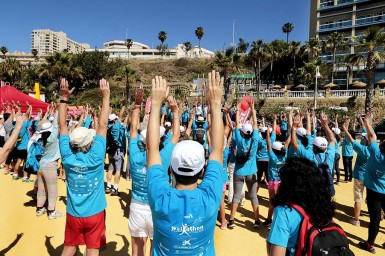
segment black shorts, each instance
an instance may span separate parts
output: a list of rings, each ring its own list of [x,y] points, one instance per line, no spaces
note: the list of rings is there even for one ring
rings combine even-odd
[[[15,148],[14,148],[9,155],[5,163],[7,165],[9,165],[13,159],[15,162],[17,159],[21,159],[25,160],[27,157],[27,150],[18,150]]]
[[[2,148],[3,147],[5,143],[5,139],[4,136],[0,136],[0,148]]]

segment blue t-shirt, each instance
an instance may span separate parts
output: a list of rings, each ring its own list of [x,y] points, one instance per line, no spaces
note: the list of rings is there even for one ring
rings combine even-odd
[[[187,110],[183,112],[181,116],[181,120],[183,123],[187,123],[189,120],[189,114],[190,116],[189,110],[188,112]]]
[[[334,168],[335,150],[335,145],[328,144],[327,150],[326,153],[320,153],[318,154],[322,163],[324,161],[326,160],[326,154],[328,155],[328,159],[327,163],[331,174]],[[298,156],[304,158],[305,158],[313,162],[318,166],[318,162],[316,158],[316,156],[312,150],[306,150],[304,146],[300,146],[297,151]]]
[[[364,175],[366,171],[368,158],[370,157],[370,154],[368,150],[367,146],[359,144],[358,142],[354,141],[353,144],[353,149],[357,152],[357,156],[353,172],[353,178],[355,179],[364,180]]]
[[[92,117],[88,115],[86,119],[83,121],[82,126],[82,127],[91,128],[92,118]]]
[[[88,217],[99,213],[105,209],[107,205],[104,189],[104,161],[106,153],[106,139],[100,135],[96,135],[90,149],[87,153],[79,152],[75,154],[71,149],[69,135],[61,135],[59,139],[60,152],[62,156],[62,161],[67,177],[67,213],[75,217]]]
[[[269,181],[280,181],[279,172],[282,167],[285,163],[287,158],[287,150],[284,156],[277,156],[272,149],[271,151],[268,151],[269,158],[268,169],[268,175]]]
[[[126,142],[125,139],[125,131],[124,126],[122,126],[120,121],[118,119],[113,126],[109,125],[109,129],[111,129],[111,133],[113,138],[115,142],[120,148],[125,147]]]
[[[286,248],[291,256],[295,254],[296,246],[302,220],[303,216],[294,209],[290,207],[286,206],[277,206],[274,210],[274,217],[272,222],[271,229],[268,236],[267,241],[271,244]]]
[[[364,186],[378,193],[385,194],[385,155],[380,151],[379,147],[375,141],[368,145],[368,150],[370,154],[367,164],[367,169],[365,173],[364,180]]]
[[[228,159],[229,155],[229,149],[227,146],[224,150],[223,155],[223,164],[222,179],[223,183],[225,183],[229,181],[227,166]]]
[[[342,156],[354,157],[353,156],[353,144],[348,140],[346,136],[345,136],[343,140],[342,149]]]
[[[341,155],[340,150],[340,144],[335,137],[334,141],[335,139],[335,154]]]
[[[239,157],[246,156],[250,152],[248,160],[243,164],[236,161],[234,173],[239,176],[246,176],[251,175],[257,172],[256,155],[256,151],[258,144],[260,138],[258,130],[254,130],[251,138],[246,139],[242,137],[239,129],[235,129],[234,134],[233,140],[234,140],[236,144],[236,159]],[[250,148],[251,145],[251,150]]]
[[[17,150],[27,150],[28,142],[30,138],[30,134],[29,127],[31,127],[32,123],[31,121],[25,122],[27,121],[24,121],[19,133],[16,144],[16,146],[15,146]]]
[[[207,143],[206,141],[207,137],[206,133],[207,131],[208,123],[206,120],[203,124],[204,134],[204,143],[203,145],[205,149],[206,147],[206,143]],[[195,137],[196,129],[197,131],[198,127],[197,121],[193,121],[192,123],[192,127],[193,137]]]
[[[130,160],[130,172],[132,180],[132,198],[140,202],[148,204],[147,181],[146,155],[146,151],[145,151],[139,147],[139,138],[130,138],[129,148],[130,154],[129,162]],[[168,141],[160,152],[162,163],[162,169],[166,175],[167,173],[169,165],[170,167],[172,150],[174,149],[174,144]]]
[[[287,121],[283,121],[282,120],[281,125],[280,127],[282,131],[287,131],[288,130],[288,126]]]
[[[209,161],[207,165],[204,178],[197,188],[192,190],[179,190],[170,187],[167,176],[163,171],[160,165],[151,166],[148,171],[147,176],[149,203],[152,212],[154,231],[152,256],[165,255],[215,255],[214,242],[214,231],[217,217],[217,213],[222,197],[222,164],[216,161]]]
[[[235,159],[234,149],[236,148],[236,144],[235,140],[232,140],[230,144],[229,153],[229,163],[235,163],[236,157]]]
[[[291,145],[289,145],[288,149],[287,158],[298,157],[298,155],[297,153]],[[308,143],[306,147],[305,146],[306,150],[312,150],[312,143],[314,139],[312,135],[308,134],[307,133],[306,137],[308,141]],[[299,147],[304,146],[304,144],[301,137],[299,136],[297,136],[297,139]],[[290,131],[289,134],[288,136],[290,136]]]
[[[269,155],[268,155],[266,139],[260,138],[258,142],[257,155],[257,161],[269,161]],[[276,133],[273,131],[271,134],[270,141],[271,139],[271,143],[274,143],[276,139]]]

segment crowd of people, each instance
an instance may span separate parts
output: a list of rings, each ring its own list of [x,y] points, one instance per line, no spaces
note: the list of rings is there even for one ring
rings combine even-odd
[[[241,102],[233,104],[222,103],[223,78],[215,70],[209,74],[205,95],[207,104],[179,102],[170,94],[166,81],[160,76],[152,79],[151,100],[151,111],[142,113],[142,89],[137,90],[134,104],[128,106],[124,100],[121,110],[115,113],[110,106],[110,92],[108,80],[100,79],[101,107],[95,108],[86,105],[80,113],[69,111],[68,103],[74,90],[65,79],[61,79],[58,102],[50,104],[45,113],[41,110],[33,117],[32,106],[26,102],[28,110],[22,114],[20,102],[5,104],[0,116],[0,161],[4,175],[10,173],[13,179],[33,183],[36,196],[36,216],[47,215],[50,220],[66,216],[64,248],[62,255],[74,255],[78,245],[86,245],[86,255],[98,255],[100,248],[106,245],[105,210],[107,206],[106,195],[119,196],[119,182],[122,176],[131,182],[132,195],[128,223],[133,255],[145,255],[149,249],[153,255],[215,255],[214,230],[218,218],[221,229],[236,228],[235,214],[246,198],[250,200],[253,212],[253,227],[270,229],[267,239],[268,255],[293,255],[308,248],[300,247],[303,226],[306,220],[320,230],[333,224],[335,187],[353,181],[354,216],[350,223],[360,227],[360,213],[366,187],[366,198],[370,219],[368,239],[359,243],[359,248],[375,253],[374,243],[379,230],[381,211],[385,209],[385,141],[378,143],[371,124],[371,113],[354,121],[347,117],[329,117],[324,113],[316,114],[315,110],[281,112],[268,116],[261,115],[255,108],[254,100],[249,99],[250,117],[241,121]],[[59,213],[55,208],[58,195],[58,179],[65,180],[67,189],[67,214]],[[259,209],[258,190],[266,186],[269,196],[269,208],[262,224]],[[351,254],[341,229],[342,244],[334,247]],[[355,139],[357,123],[362,127],[360,141]],[[341,179],[339,162],[342,156],[345,177]],[[231,209],[226,220],[226,199]],[[358,156],[353,168],[354,151]],[[145,248],[149,238],[152,248]]]

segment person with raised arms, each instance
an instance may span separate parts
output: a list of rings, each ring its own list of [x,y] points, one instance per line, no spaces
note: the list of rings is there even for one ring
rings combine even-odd
[[[165,80],[158,76],[152,80],[152,109],[149,120],[147,142],[147,173],[148,195],[154,223],[154,235],[152,255],[174,255],[178,254],[189,255],[215,255],[214,242],[214,232],[218,210],[222,197],[222,170],[224,134],[224,128],[221,115],[221,101],[223,89],[223,79],[218,72],[212,71],[208,76],[208,83],[205,94],[210,106],[210,110],[212,125],[210,130],[212,149],[202,182],[198,186],[197,181],[205,164],[204,148],[198,142],[187,140],[178,143],[172,152],[171,161],[172,170],[176,181],[176,188],[170,188],[167,175],[162,168],[162,160],[159,151],[159,142],[160,110],[162,102],[167,98],[169,89]]]
[[[109,83],[103,79],[99,81],[102,98],[102,105],[99,117],[99,123],[97,131],[83,127],[75,128],[69,136],[66,120],[68,100],[75,88],[69,89],[68,83],[65,79],[61,79],[60,85],[59,124],[60,137],[59,138],[59,146],[63,164],[67,177],[67,209],[64,245],[62,256],[73,256],[76,252],[77,246],[86,244],[86,255],[89,256],[99,255],[99,249],[106,245],[105,209],[107,205],[104,189],[104,161],[106,154],[106,135],[107,131],[110,99],[110,92]]]

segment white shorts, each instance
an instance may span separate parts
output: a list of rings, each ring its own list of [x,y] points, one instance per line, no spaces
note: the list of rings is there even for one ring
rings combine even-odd
[[[130,210],[129,219],[128,225],[129,231],[132,237],[149,237],[152,241],[153,237],[153,224],[151,211],[149,205],[132,199],[130,206]]]
[[[358,203],[361,203],[363,200],[363,194],[364,190],[363,181],[364,180],[354,179],[354,185],[353,189],[354,193],[354,201]]]

